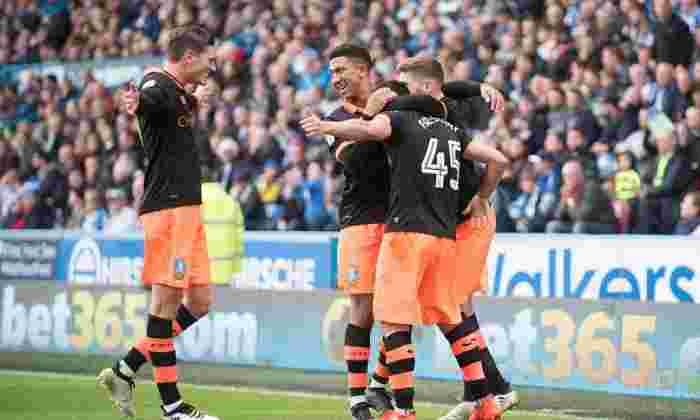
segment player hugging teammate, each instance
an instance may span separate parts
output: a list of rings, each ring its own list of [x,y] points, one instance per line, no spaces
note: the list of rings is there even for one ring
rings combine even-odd
[[[367,98],[369,90],[368,76],[371,60],[366,49],[345,44],[332,52],[330,64],[334,87],[345,103],[324,122],[313,115],[301,122],[308,135],[330,135],[330,144],[350,180],[341,202],[341,221],[339,283],[351,296],[351,318],[346,337],[346,359],[348,363],[351,413],[354,419],[369,419],[371,406],[384,411],[383,419],[413,419],[413,373],[415,362],[411,340],[411,325],[439,325],[449,342],[464,375],[466,400],[445,416],[445,420],[464,418],[471,413],[471,419],[495,419],[518,400],[495,367],[482,338],[470,302],[470,296],[480,287],[474,287],[473,273],[463,271],[465,245],[459,253],[458,232],[473,239],[476,232],[486,231],[478,245],[485,257],[474,259],[478,265],[476,284],[480,285],[490,238],[492,215],[488,199],[498,183],[507,160],[496,149],[470,141],[462,128],[445,120],[450,109],[453,119],[459,117],[459,106],[442,97],[443,79],[441,64],[434,60],[412,60],[412,67],[399,68],[407,84],[390,83]],[[370,387],[370,396],[376,395],[388,374],[396,406],[394,410],[372,404],[372,399],[365,397],[371,325],[375,318],[382,322],[383,336],[378,367]],[[352,217],[347,216],[348,197],[361,201],[370,197],[351,194],[363,188],[372,188],[372,204],[377,204],[372,221],[376,228],[362,235],[348,234]],[[488,87],[462,83],[447,87],[462,99],[483,94],[498,108],[503,98]],[[473,160],[486,162],[486,171],[476,185],[472,180],[479,176],[473,165],[468,173],[473,175],[469,183],[464,182],[459,167]],[[429,96],[407,98],[400,107],[372,118],[394,96],[410,92]],[[471,220],[463,220],[465,206],[471,211]]]

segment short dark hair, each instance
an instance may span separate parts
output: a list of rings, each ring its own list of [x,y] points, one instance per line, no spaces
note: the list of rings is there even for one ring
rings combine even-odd
[[[345,43],[347,44],[342,44],[334,48],[330,53],[329,60],[332,60],[336,58],[345,57],[349,59],[356,60],[366,64],[368,68],[373,67],[373,61],[368,49],[364,47],[354,44],[349,44]]]
[[[396,80],[389,80],[380,83],[376,86],[375,91],[384,88],[388,88],[399,96],[410,95],[410,92],[406,83],[401,82]]]
[[[166,47],[166,52],[169,59],[177,61],[181,59],[185,54],[187,50],[192,50],[198,53],[202,52],[207,46],[212,44],[212,38],[210,33],[205,27],[198,25],[186,25],[173,28],[169,31]]]
[[[429,79],[436,80],[442,84],[444,81],[444,71],[441,63],[437,60],[433,58],[428,58],[418,57],[409,59],[398,67],[398,71],[401,73],[406,73],[418,76],[419,77]]]

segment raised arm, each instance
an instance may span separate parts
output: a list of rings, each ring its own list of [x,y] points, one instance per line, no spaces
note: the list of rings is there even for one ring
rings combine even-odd
[[[352,139],[354,141],[385,141],[391,136],[392,132],[391,123],[388,116],[380,114],[370,120],[356,119],[352,119],[338,122],[321,120],[317,115],[312,115],[303,119],[301,123],[302,128],[308,136],[319,136],[328,135],[340,138]]]

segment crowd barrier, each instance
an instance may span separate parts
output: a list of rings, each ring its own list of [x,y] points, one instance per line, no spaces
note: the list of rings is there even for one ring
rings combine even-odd
[[[686,237],[657,236],[512,235],[499,233],[495,240],[488,259],[489,275],[489,295],[495,297],[571,298],[593,300],[624,300],[648,302],[695,303],[700,299],[700,240]],[[42,231],[0,231],[0,280],[55,280],[61,283],[108,286],[139,286],[143,261],[143,239],[141,234],[114,237],[86,236],[78,232]],[[337,234],[305,232],[246,232],[244,236],[244,257],[241,271],[229,278],[214,277],[214,282],[237,288],[277,290],[300,290],[335,289],[337,273]]]
[[[615,301],[598,302],[567,299],[481,298],[476,301],[483,331],[498,365],[513,384],[575,390],[590,390],[621,394],[692,399],[700,398],[700,334],[695,323],[698,313],[694,305]],[[222,364],[293,368],[324,372],[344,372],[343,345],[345,327],[348,321],[349,300],[339,292],[327,290],[301,291],[248,290],[217,287],[215,305],[211,314],[202,319],[176,341],[177,356],[182,360]],[[145,332],[148,291],[126,286],[69,285],[52,282],[1,281],[0,286],[0,352],[12,351],[110,355],[121,355]],[[433,326],[414,329],[414,341],[417,347],[417,377],[454,381],[456,392],[461,388],[459,372],[446,341]],[[378,341],[376,328],[373,343]]]

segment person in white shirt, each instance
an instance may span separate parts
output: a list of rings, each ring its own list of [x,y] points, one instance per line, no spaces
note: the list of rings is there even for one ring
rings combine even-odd
[[[136,210],[129,204],[126,191],[121,189],[113,188],[106,191],[106,198],[109,215],[107,222],[104,229],[104,233],[109,234],[115,234],[140,231],[140,227]]]

